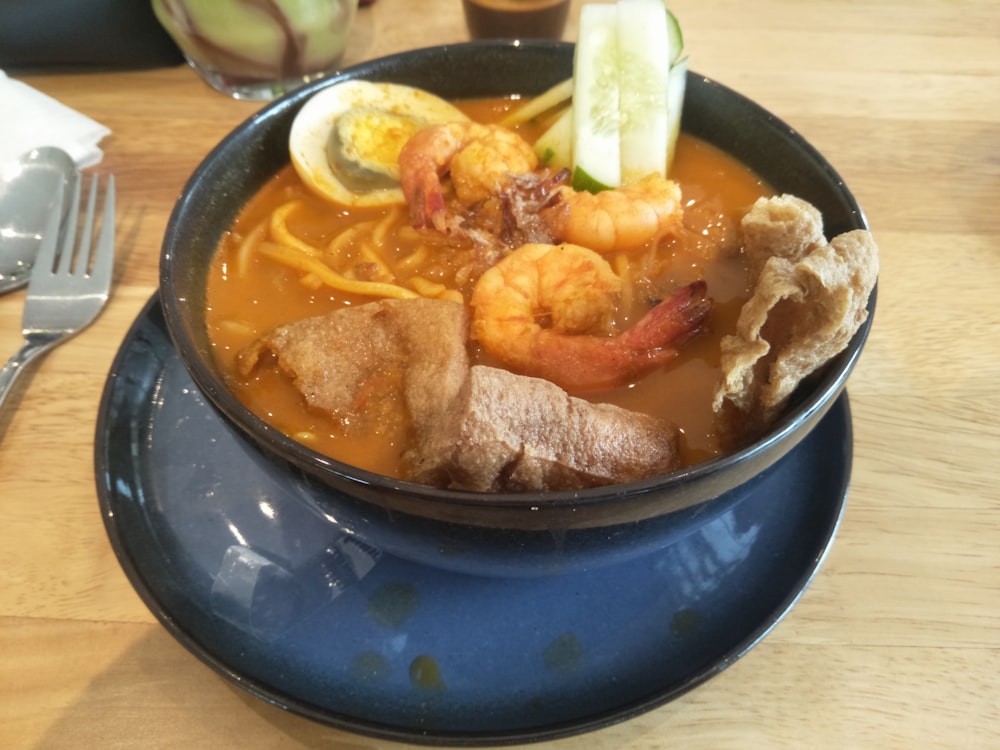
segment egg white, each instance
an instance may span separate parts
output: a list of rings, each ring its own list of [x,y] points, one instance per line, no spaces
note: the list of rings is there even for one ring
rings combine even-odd
[[[379,109],[430,124],[468,120],[467,116],[450,103],[424,90],[399,84],[370,82],[359,80],[348,80],[323,89],[308,100],[294,119],[289,136],[290,157],[296,171],[307,186],[318,195],[335,203],[352,206],[379,206],[397,204],[405,201],[401,188],[397,187],[357,191],[348,188],[335,173],[326,153],[327,142],[337,117],[353,108],[364,107]]]

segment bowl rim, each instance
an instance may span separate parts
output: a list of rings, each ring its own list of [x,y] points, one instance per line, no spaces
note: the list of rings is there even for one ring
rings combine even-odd
[[[226,387],[221,375],[199,357],[189,354],[199,350],[179,308],[187,300],[168,293],[160,295],[167,326],[179,354],[197,384],[213,404],[252,439],[265,445],[286,461],[336,479],[345,487],[350,485],[376,492],[404,493],[411,498],[467,509],[528,510],[575,510],[641,496],[657,490],[682,487],[710,476],[722,468],[751,464],[759,456],[782,446],[781,455],[791,449],[804,434],[791,438],[802,423],[818,419],[832,405],[858,360],[873,323],[878,289],[877,281],[868,301],[868,315],[846,350],[824,366],[806,398],[778,418],[763,437],[746,446],[668,473],[632,482],[575,490],[513,493],[479,492],[439,488],[377,474],[331,458],[291,438],[252,412]],[[171,260],[172,239],[185,212],[195,210],[192,197],[214,160],[226,154],[245,133],[263,122],[278,119],[297,109],[316,92],[345,80],[370,78],[378,67],[405,65],[408,60],[471,50],[548,53],[556,56],[573,54],[574,43],[527,40],[480,40],[424,47],[369,60],[346,68],[326,78],[296,90],[260,109],[227,134],[203,159],[187,181],[168,219],[161,250],[160,291],[170,291],[176,278]],[[870,229],[860,205],[829,161],[796,130],[745,95],[711,78],[688,71],[688,89],[702,86],[734,101],[784,134],[827,176],[854,217],[855,229]]]

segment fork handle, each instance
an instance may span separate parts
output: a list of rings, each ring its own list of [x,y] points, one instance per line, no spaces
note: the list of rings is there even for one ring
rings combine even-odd
[[[17,380],[31,361],[52,347],[53,341],[37,340],[26,340],[22,346],[4,365],[0,372],[0,409],[2,409],[7,398]]]

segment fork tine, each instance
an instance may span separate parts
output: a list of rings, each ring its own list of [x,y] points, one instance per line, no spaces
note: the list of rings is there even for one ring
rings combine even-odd
[[[76,238],[80,198],[80,179],[75,179],[73,182],[69,208],[66,218],[66,223],[61,229],[62,244],[59,250],[58,265],[54,271],[59,274],[65,274],[69,273],[71,261],[74,255],[74,249]]]
[[[108,178],[105,191],[103,212],[91,276],[100,281],[105,289],[109,289],[113,270],[115,241],[115,178],[112,173]]]
[[[98,176],[95,172],[91,178],[90,187],[82,232],[79,236],[75,261],[72,267],[75,274],[80,275],[87,274],[89,270],[91,250],[93,243],[93,228],[96,209],[96,203],[98,184]]]
[[[57,250],[59,246],[60,225],[65,199],[65,192],[61,191],[57,197],[47,221],[46,227],[41,240],[34,264],[38,269],[42,269],[51,274],[55,264]]]

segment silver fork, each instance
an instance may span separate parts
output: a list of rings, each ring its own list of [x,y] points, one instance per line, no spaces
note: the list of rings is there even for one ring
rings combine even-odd
[[[92,177],[84,222],[77,245],[76,240],[80,200],[80,180],[74,181],[69,215],[65,225],[60,232],[61,199],[50,217],[29,283],[22,321],[23,345],[0,370],[0,409],[17,379],[30,361],[89,326],[98,316],[109,296],[113,267],[115,243],[114,219],[115,211],[114,176],[108,178],[96,250],[92,251],[98,184],[97,174]]]

